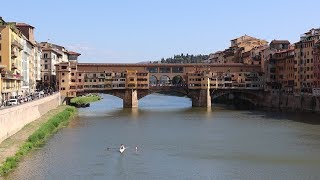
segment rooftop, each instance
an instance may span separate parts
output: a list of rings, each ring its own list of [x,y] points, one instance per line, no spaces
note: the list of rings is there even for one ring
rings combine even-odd
[[[287,40],[272,40],[270,44],[289,44],[291,43]]]
[[[24,23],[16,23],[16,26],[21,27],[29,27],[34,28],[34,27],[28,24]]]
[[[82,54],[72,51],[71,51],[66,52],[70,55],[75,55],[80,56]]]

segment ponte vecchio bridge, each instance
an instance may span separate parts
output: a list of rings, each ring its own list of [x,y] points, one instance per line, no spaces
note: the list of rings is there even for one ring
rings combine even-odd
[[[56,65],[57,87],[66,101],[73,97],[90,93],[104,93],[113,95],[123,99],[123,107],[138,107],[138,100],[147,95],[158,92],[177,92],[185,95],[192,99],[192,105],[195,107],[211,107],[211,99],[228,94],[250,101],[254,104],[259,101],[263,87],[263,80],[264,78],[259,65],[245,65],[240,63],[226,64],[162,64],[158,63],[138,64],[111,64],[89,63],[79,63],[75,61],[71,61],[61,63]]]

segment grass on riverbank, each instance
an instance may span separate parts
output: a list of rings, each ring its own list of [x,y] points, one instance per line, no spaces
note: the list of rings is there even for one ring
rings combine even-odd
[[[90,94],[90,95],[78,97],[72,98],[70,102],[73,104],[79,105],[83,105],[88,103],[97,101],[101,100],[101,97],[98,95],[94,94]]]
[[[12,170],[13,168],[17,167],[18,162],[27,154],[33,149],[41,146],[49,136],[56,132],[58,129],[68,124],[69,120],[73,117],[77,110],[73,107],[67,107],[66,109],[52,117],[38,129],[31,135],[29,137],[25,142],[19,149],[17,153],[13,156],[7,158],[4,163],[0,166],[0,176],[2,176],[6,174]]]

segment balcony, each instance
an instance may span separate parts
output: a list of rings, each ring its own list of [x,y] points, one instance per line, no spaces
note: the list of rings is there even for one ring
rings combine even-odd
[[[18,56],[18,52],[16,50],[12,49],[11,52],[11,57],[13,58],[17,58]]]
[[[21,50],[23,50],[23,45],[22,45],[16,40],[12,40],[11,45],[13,46],[11,47],[16,47],[20,49]]]
[[[6,71],[2,71],[1,73],[1,77],[4,79],[19,80],[23,80],[23,76],[22,76],[19,74],[14,74],[11,72]]]

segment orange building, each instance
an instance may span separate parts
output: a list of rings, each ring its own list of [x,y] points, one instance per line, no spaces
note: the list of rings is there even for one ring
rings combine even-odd
[[[276,52],[273,57],[275,61],[275,77],[276,81],[279,85],[279,89],[284,92],[289,93],[293,93],[294,83],[294,49],[292,48],[290,49],[284,50]]]
[[[313,48],[315,44],[320,38],[320,29],[312,29],[302,35],[299,42],[295,43],[295,70],[296,68],[295,79],[296,81],[294,90],[296,94],[305,93],[312,93],[312,88],[314,85],[314,61]]]
[[[314,66],[314,83],[313,94],[315,94],[319,96],[320,96],[320,40],[318,40],[315,44],[313,50],[314,54],[313,52]]]

